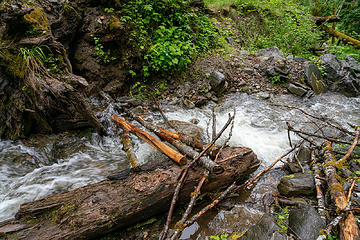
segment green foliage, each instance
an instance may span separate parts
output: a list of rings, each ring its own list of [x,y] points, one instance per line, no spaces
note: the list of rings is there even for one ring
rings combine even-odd
[[[360,61],[360,52],[357,48],[356,50],[352,45],[343,45],[345,46],[337,45],[330,45],[328,52],[335,55],[340,59],[344,59],[347,57],[345,56],[350,56],[357,60],[358,61]]]
[[[275,76],[270,76],[269,79],[271,80],[272,84],[277,84],[282,82],[282,81],[279,75],[273,75]]]
[[[121,1],[119,6],[122,10],[120,20],[121,24],[131,29],[131,33],[130,40],[135,48],[139,49],[143,57],[144,55],[142,71],[145,79],[163,72],[179,71],[183,70],[185,66],[191,62],[192,57],[196,54],[209,51],[212,48],[222,44],[223,42],[214,24],[206,14],[200,11],[194,11],[190,5],[191,0],[173,0],[163,1],[141,0],[133,1]]]
[[[279,207],[281,206],[276,205],[277,209],[275,210],[278,210],[272,213],[278,220],[277,219],[277,223],[281,228],[283,232],[284,233],[286,234],[288,229],[287,220],[288,222],[289,214],[289,206],[284,207],[286,208]]]
[[[307,57],[312,55],[311,49],[315,46],[320,36],[319,32],[314,29],[314,25],[312,24],[310,15],[305,13],[305,9],[295,0],[273,0],[269,1],[263,0],[238,0],[237,3],[239,13],[243,16],[243,20],[238,23],[238,27],[242,36],[242,43],[245,48],[253,52],[263,48],[274,46],[278,46],[284,53],[299,56],[303,56]]]
[[[215,235],[210,236],[210,239],[219,240],[227,240],[228,239],[228,235],[226,234],[222,234],[219,236],[213,236]]]
[[[105,50],[104,45],[99,42],[100,38],[96,37],[92,35],[92,36],[94,40],[95,48],[97,56],[97,62],[100,63],[107,64],[115,60],[116,60],[116,58],[112,56],[111,57],[111,53],[110,49]]]

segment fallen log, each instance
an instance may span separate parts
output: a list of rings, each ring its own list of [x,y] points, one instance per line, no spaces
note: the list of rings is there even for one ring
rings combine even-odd
[[[173,134],[169,134],[170,131],[163,131],[166,129],[162,129],[146,121],[142,118],[138,116],[138,117],[134,118],[146,128],[153,132],[162,139],[170,143],[182,153],[190,157],[191,158],[195,158],[199,153],[194,150],[189,146],[185,145],[185,144],[178,140],[173,138]],[[198,162],[205,168],[211,172],[212,173],[220,174],[225,170],[221,166],[210,159],[207,157],[203,156],[201,157],[200,157]]]
[[[344,192],[343,187],[339,180],[340,178],[336,172],[336,167],[337,162],[332,152],[331,142],[325,142],[324,144],[323,153],[324,151],[325,164],[324,168],[327,181],[331,196],[336,206],[340,211],[345,209],[348,204],[348,202]],[[340,228],[340,233],[341,239],[349,240],[352,239],[359,239],[360,235],[357,223],[352,212],[350,211],[345,218],[341,220],[339,224]]]
[[[135,134],[140,138],[149,144],[153,147],[167,156],[177,163],[181,165],[185,165],[187,161],[185,156],[174,150],[165,144],[155,137],[136,126],[122,119],[116,115],[114,115],[116,114],[112,115],[112,119],[115,123],[119,125],[125,130],[127,130]]]
[[[352,44],[354,47],[355,48],[360,48],[360,41],[337,31],[331,28],[326,26],[327,25],[321,25],[321,28],[330,35],[337,38],[341,39],[344,42]]]
[[[7,239],[46,239],[59,240],[94,239],[121,228],[125,227],[160,213],[167,211],[181,170],[177,165],[171,164],[163,169],[157,168],[147,171],[142,171],[138,173],[133,173],[123,180],[112,181],[108,180],[63,193],[53,195],[31,202],[23,204],[17,214],[15,219],[0,224],[0,237]],[[234,181],[244,181],[253,172],[257,169],[260,163],[255,154],[251,152],[240,157],[224,162],[222,166],[226,170],[220,175],[210,174],[208,180],[203,186],[203,192],[217,190],[230,184]],[[179,203],[186,201],[201,177],[202,171],[200,167],[189,168],[188,176],[179,195]],[[223,157],[227,158],[235,152],[240,155],[241,152],[249,152],[248,148],[233,147],[223,150]]]

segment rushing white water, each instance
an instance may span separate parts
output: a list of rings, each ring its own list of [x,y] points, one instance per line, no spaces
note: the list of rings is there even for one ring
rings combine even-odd
[[[126,156],[121,149],[120,138],[113,136],[101,138],[95,134],[86,137],[74,136],[63,139],[53,138],[45,139],[44,144],[31,147],[19,141],[0,141],[0,221],[12,218],[18,210],[21,203],[34,200],[50,194],[66,191],[103,180],[112,172],[129,167]],[[217,127],[219,131],[227,120],[228,114],[236,110],[236,117],[230,144],[234,146],[246,146],[252,148],[263,162],[263,166],[267,165],[289,148],[285,122],[287,121],[298,127],[303,126],[306,118],[298,111],[271,105],[275,103],[300,107],[316,115],[325,115],[344,125],[348,122],[359,125],[360,113],[360,98],[347,98],[343,96],[329,93],[308,99],[302,99],[288,95],[276,97],[266,100],[244,94],[236,94],[228,96],[216,109],[217,120]],[[194,118],[199,120],[198,125],[205,130],[211,115],[212,104],[200,109],[185,110],[176,106],[164,106],[163,108],[169,119],[188,121]],[[160,157],[160,154],[144,143],[136,141],[136,149],[138,157],[142,162]],[[220,141],[224,141],[228,135],[228,130],[222,137]]]

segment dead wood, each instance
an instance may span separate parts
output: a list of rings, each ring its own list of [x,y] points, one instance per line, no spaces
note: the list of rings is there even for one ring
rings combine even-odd
[[[325,204],[324,197],[321,184],[320,176],[321,172],[317,162],[316,160],[315,151],[313,150],[311,151],[312,169],[314,173],[314,179],[317,193],[316,197],[318,201],[318,210],[320,217],[326,220],[325,209]]]
[[[139,164],[137,157],[134,150],[132,142],[130,137],[129,132],[127,129],[124,129],[121,135],[122,140],[121,142],[123,145],[123,149],[126,153],[128,157],[133,170],[135,171],[139,171],[141,167]]]
[[[186,163],[186,157],[168,146],[155,137],[136,126],[122,119],[116,115],[114,115],[116,114],[112,115],[112,119],[115,123],[119,125],[124,129],[128,130],[128,131],[133,133],[156,149],[164,154],[177,163],[181,165],[187,164]]]
[[[321,25],[321,28],[330,35],[340,39],[344,42],[352,44],[355,48],[360,48],[360,41],[337,31],[331,28],[326,26],[327,25]]]
[[[337,16],[335,15],[331,15],[333,16],[322,17],[318,16],[313,18],[314,21],[316,25],[320,25],[324,23],[333,23],[340,22],[341,19]]]
[[[176,186],[181,169],[177,165],[173,164],[163,169],[158,169],[133,173],[127,179],[114,181],[107,180],[67,192],[53,195],[31,202],[22,205],[15,219],[0,224],[0,236],[11,239],[23,239],[27,240],[40,239],[62,240],[93,239],[120,228],[126,227],[167,210]],[[231,161],[226,161],[223,166],[225,170],[221,175],[210,174],[208,180],[202,187],[204,192],[215,190],[228,185],[235,181],[243,181],[253,172],[257,169],[260,163],[253,152]],[[197,166],[188,170],[187,177],[179,194],[179,202],[187,200],[201,177],[202,172]],[[250,150],[247,148],[229,148],[222,152],[230,151],[229,156],[235,151],[239,153]]]
[[[146,121],[140,117],[136,117],[135,119],[145,127],[157,135],[157,136],[173,145],[176,148],[182,153],[193,159],[197,157],[199,153],[180,141],[173,138],[172,137],[173,135],[168,133],[170,132],[165,130],[165,131]],[[224,170],[221,166],[217,164],[213,161],[207,157],[203,156],[199,158],[199,164],[203,166],[205,168],[212,173],[221,174]]]
[[[325,142],[323,150],[325,159],[325,173],[330,191],[331,196],[336,205],[339,210],[345,209],[348,204],[347,199],[343,190],[343,187],[339,180],[339,176],[337,175],[335,166],[337,162],[332,152],[331,142]],[[340,228],[340,233],[341,239],[356,239],[360,238],[360,233],[356,221],[352,212],[349,212],[347,216],[342,220],[341,220],[339,224]]]

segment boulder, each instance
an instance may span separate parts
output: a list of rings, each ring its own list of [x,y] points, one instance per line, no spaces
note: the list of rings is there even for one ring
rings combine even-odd
[[[321,230],[326,226],[324,221],[319,215],[315,209],[310,205],[301,205],[291,210],[289,214],[289,229],[296,233],[296,235],[302,239],[311,240],[316,240],[319,235]]]
[[[324,93],[328,90],[325,82],[324,81],[321,73],[317,66],[314,64],[309,64],[305,66],[305,70],[304,70],[306,82],[310,85],[313,90],[316,94]]]
[[[264,214],[264,215],[261,219],[257,225],[253,226],[247,230],[247,231],[243,236],[238,239],[242,240],[284,240],[288,239],[287,236],[280,233],[282,231],[280,227],[276,224],[276,219],[270,215]]]
[[[308,90],[300,85],[295,83],[289,83],[288,87],[287,88],[289,91],[290,92],[296,95],[301,97],[305,95],[306,94]]]
[[[203,129],[200,127],[192,123],[188,122],[181,121],[175,120],[170,120],[169,122],[175,127],[177,132],[183,133],[190,136],[200,138],[203,132]]]
[[[271,62],[275,62],[284,58],[284,56],[282,52],[275,46],[272,47],[260,50],[256,55],[256,56],[261,59],[259,60]]]
[[[305,174],[301,173],[296,173],[294,174],[285,176],[280,179],[280,182],[277,187],[280,193],[281,194],[287,196],[307,195],[311,195],[314,194],[315,189],[314,178],[312,174],[306,173]]]
[[[215,72],[211,72],[209,76],[210,85],[212,89],[218,96],[222,94],[228,86],[228,84],[224,75],[221,73],[217,71],[213,71]]]
[[[296,155],[296,156],[299,161],[303,163],[307,163],[310,162],[311,156],[311,150],[307,147],[303,145],[302,145],[298,151]]]
[[[334,91],[339,92],[347,96],[351,97],[360,96],[360,80],[359,75],[356,71],[358,70],[359,64],[355,59],[349,58],[348,57],[348,61],[343,60],[339,60],[335,55],[330,54],[326,54],[320,57],[320,61],[324,68],[324,70],[329,87],[330,90]]]

